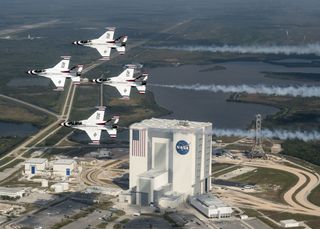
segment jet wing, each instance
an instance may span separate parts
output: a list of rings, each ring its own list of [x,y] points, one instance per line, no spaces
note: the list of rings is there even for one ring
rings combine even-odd
[[[113,41],[115,30],[115,28],[108,28],[108,31],[107,31],[102,35],[98,38],[99,40],[112,41]]]
[[[105,111],[106,110],[99,110],[97,111],[91,115],[88,119],[88,121],[90,121],[94,122],[99,123],[103,122]]]
[[[101,56],[107,59],[108,58],[110,58],[111,48],[106,45],[104,46],[105,45],[100,45],[98,46],[94,46],[100,54]]]
[[[127,85],[114,85],[121,95],[121,96],[125,97],[129,97],[130,95],[131,90],[131,86]]]
[[[99,128],[93,127],[91,128],[85,128],[83,129],[87,134],[94,144],[99,144],[100,142],[101,132],[102,130],[97,129]]]
[[[66,78],[61,76],[55,76],[51,77],[47,77],[51,79],[54,84],[58,89],[62,89],[64,87]]]

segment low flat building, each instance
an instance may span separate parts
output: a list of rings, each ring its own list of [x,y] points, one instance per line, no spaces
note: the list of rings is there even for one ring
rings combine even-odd
[[[86,187],[85,193],[97,193],[107,195],[118,196],[120,193],[121,195],[122,189],[118,188],[109,188],[101,186],[91,186],[87,188]]]
[[[192,197],[190,197],[190,201],[191,205],[201,212],[203,214],[209,218],[226,218],[230,217],[233,212],[232,208],[229,206],[227,204],[217,197],[211,194],[199,194],[201,195],[196,195]]]
[[[76,161],[72,159],[59,159],[53,162],[53,175],[57,176],[68,177],[72,175],[75,169],[76,165]]]
[[[284,220],[280,221],[280,225],[285,228],[291,228],[298,227],[300,226],[300,222],[297,221],[293,219],[287,219],[289,220]]]
[[[277,154],[275,153],[280,153],[282,150],[281,144],[273,144],[273,146],[271,148],[271,153]]]
[[[172,192],[166,192],[160,197],[158,202],[160,207],[165,208],[175,208],[179,206],[181,204],[185,202],[185,195],[180,193]]]
[[[29,158],[25,163],[25,174],[27,174],[29,176],[40,175],[46,172],[47,170],[48,164],[48,160],[45,158]]]
[[[12,187],[13,188],[4,187],[0,187],[0,196],[2,197],[19,198],[23,197],[25,194],[27,190],[26,188]]]
[[[55,193],[59,193],[67,191],[69,188],[69,184],[67,183],[56,183],[50,186],[52,187],[49,187],[53,190],[54,190]]]

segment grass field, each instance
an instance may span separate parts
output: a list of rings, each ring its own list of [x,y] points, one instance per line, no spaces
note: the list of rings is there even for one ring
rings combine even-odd
[[[320,217],[307,215],[301,214],[295,214],[286,212],[282,212],[264,211],[259,211],[268,217],[278,222],[282,220],[290,219],[294,219],[298,221],[303,221],[309,226],[312,228],[317,229],[319,225],[320,221]],[[301,228],[305,228],[303,227],[298,227]]]
[[[0,137],[0,155],[3,155],[6,151],[10,149],[21,142],[24,138],[20,137]]]
[[[16,103],[8,102],[10,101],[0,99],[0,121],[12,122],[25,123],[31,123],[38,126],[43,126],[47,125],[50,120],[48,116],[47,115],[26,107],[22,105]]]
[[[262,192],[255,194],[260,197],[279,203],[279,202],[284,203],[283,197],[284,193],[288,190],[298,181],[298,177],[288,172],[273,169],[263,168],[257,168],[257,170],[239,176],[231,179],[233,181],[244,183],[253,183],[258,185],[262,190]]]
[[[234,164],[220,163],[213,163],[212,166],[212,173],[218,172],[219,171],[223,169],[225,169],[233,165]]]
[[[222,175],[238,169],[242,167],[240,166],[235,166],[231,167],[232,165],[230,166],[226,166],[225,169],[222,169],[213,174],[214,177],[218,177]]]
[[[1,168],[0,167],[0,172],[4,171],[5,169],[14,167],[15,166],[24,161],[23,159],[17,159],[11,162],[7,165]]]

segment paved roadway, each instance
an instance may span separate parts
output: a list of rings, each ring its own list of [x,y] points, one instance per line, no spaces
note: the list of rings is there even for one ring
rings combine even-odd
[[[0,36],[6,36],[18,33],[29,30],[37,28],[46,27],[50,25],[55,24],[59,22],[59,20],[49,20],[51,21],[37,23],[33,24],[26,25],[22,25],[15,28],[9,29],[4,29],[0,31]]]
[[[0,97],[13,102],[19,103],[28,107],[30,107],[36,110],[38,110],[42,112],[46,113],[53,116],[57,118],[59,117],[59,115],[49,110],[33,104],[26,102],[22,100],[17,99],[12,97],[1,94],[0,93]]]
[[[52,135],[61,128],[59,125],[61,122],[68,119],[70,115],[75,94],[77,86],[70,84],[61,115],[59,115],[52,113],[57,119],[56,121],[45,128],[41,130],[35,135],[28,139],[3,157],[4,158],[9,156],[16,155],[19,157],[26,152],[24,148],[30,144],[35,140],[37,140],[36,144],[32,144],[31,148],[32,148]],[[103,60],[99,59],[86,66],[82,73],[86,73],[102,64],[108,60]],[[32,104],[3,95],[4,98],[10,99],[36,109],[41,110],[46,113],[49,113],[50,111]],[[178,23],[165,29],[160,32],[162,33],[166,33],[179,27],[191,21],[190,19]],[[147,39],[135,43],[131,45],[127,48],[127,51],[134,48],[142,45],[154,38],[154,36],[152,36]],[[117,53],[113,53],[112,58],[113,59],[121,55]],[[5,164],[2,164],[0,167],[1,168],[7,165],[13,161],[12,159]],[[49,130],[51,130],[49,134],[45,135]]]
[[[70,112],[72,108],[72,103],[73,103],[76,86],[70,83],[69,88],[68,86],[68,91],[65,102],[63,106],[62,112],[61,114],[55,122],[46,127],[42,129],[36,134],[30,138],[29,138],[17,147],[5,155],[2,159],[7,158],[5,157],[15,156],[15,158],[0,166],[0,168],[7,166],[10,163],[18,158],[19,158],[30,149],[25,149],[25,147],[32,143],[31,149],[32,148],[38,144],[49,137],[61,128],[60,123],[64,120],[69,118]],[[49,130],[50,134],[46,134]]]

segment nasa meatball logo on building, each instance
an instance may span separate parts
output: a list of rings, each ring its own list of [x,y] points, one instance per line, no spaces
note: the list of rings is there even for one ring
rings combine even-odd
[[[188,153],[190,148],[189,145],[189,143],[185,142],[187,141],[181,140],[177,142],[176,145],[176,150],[179,154],[184,155]]]

